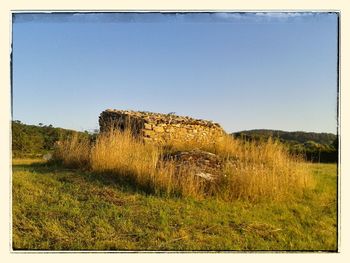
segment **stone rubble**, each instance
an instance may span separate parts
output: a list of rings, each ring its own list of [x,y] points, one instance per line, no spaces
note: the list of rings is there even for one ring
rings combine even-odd
[[[165,158],[166,161],[174,161],[177,169],[181,169],[189,167],[194,171],[195,175],[200,177],[207,181],[211,181],[212,182],[220,178],[225,177],[223,173],[224,166],[224,162],[222,158],[215,154],[205,151],[197,149],[187,151],[179,151],[174,153],[168,154]]]

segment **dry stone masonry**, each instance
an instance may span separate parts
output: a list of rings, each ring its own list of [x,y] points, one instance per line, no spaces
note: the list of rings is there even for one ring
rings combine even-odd
[[[100,131],[103,132],[107,131],[112,128],[123,130],[128,127],[131,128],[135,136],[141,136],[145,142],[159,143],[164,144],[171,140],[174,141],[185,141],[208,142],[214,143],[221,139],[225,133],[218,123],[214,123],[210,121],[195,119],[189,117],[179,116],[171,114],[164,114],[138,111],[116,110],[109,109],[102,112],[99,118]]]

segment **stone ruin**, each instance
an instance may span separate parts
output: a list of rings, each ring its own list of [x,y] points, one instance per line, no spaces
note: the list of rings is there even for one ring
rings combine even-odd
[[[226,134],[219,124],[204,120],[170,114],[164,114],[138,111],[116,110],[109,109],[102,112],[99,118],[100,132],[107,132],[111,129],[116,129],[123,130],[129,127],[135,136],[142,138],[144,142],[165,145],[169,142],[193,142],[206,144],[215,143],[221,140]],[[194,149],[189,151],[180,151],[164,156],[165,160],[170,160],[175,161],[177,170],[186,167],[191,167],[197,176],[208,182],[218,181],[223,175],[223,161],[218,155],[198,149]]]
[[[130,128],[135,136],[139,136],[146,142],[150,142],[160,144],[165,144],[169,141],[189,142],[193,141],[201,143],[214,143],[223,138],[225,132],[218,123],[184,116],[179,116],[172,114],[164,114],[148,112],[123,110],[108,109],[101,113],[99,119],[100,131],[103,132],[107,131],[112,128],[123,130],[128,127]]]

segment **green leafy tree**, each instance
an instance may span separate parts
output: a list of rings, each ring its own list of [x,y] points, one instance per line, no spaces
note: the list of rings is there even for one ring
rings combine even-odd
[[[12,122],[12,152],[14,157],[20,157],[24,156],[27,157],[39,155],[42,155],[53,150],[55,142],[62,139],[66,138],[74,132],[76,132],[72,130],[68,130],[60,128],[55,128],[51,125],[47,126],[42,124],[39,126],[32,125],[28,125],[24,124],[17,120]]]

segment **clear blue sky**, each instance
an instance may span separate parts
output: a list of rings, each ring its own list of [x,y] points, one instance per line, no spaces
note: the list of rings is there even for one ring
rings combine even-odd
[[[226,13],[179,14],[92,13],[88,14],[16,14],[13,23],[13,118],[29,124],[45,123],[55,126],[80,130],[92,130],[98,128],[98,117],[100,112],[108,108],[139,110],[167,113],[173,112],[177,114],[212,120],[221,124],[227,132],[262,128],[295,131],[336,132],[337,116],[337,15],[333,13]]]

